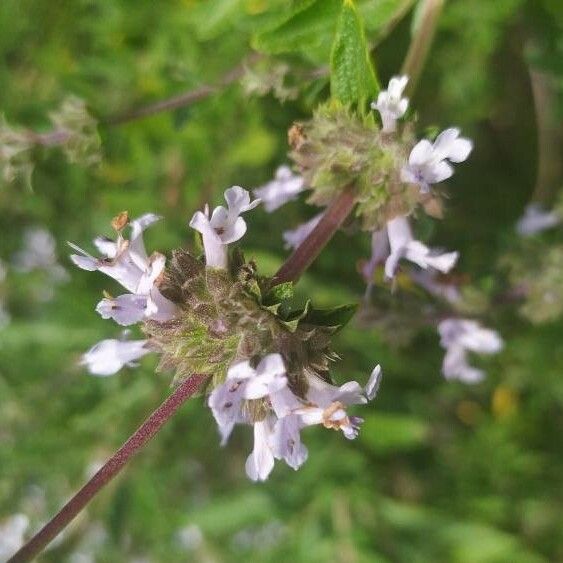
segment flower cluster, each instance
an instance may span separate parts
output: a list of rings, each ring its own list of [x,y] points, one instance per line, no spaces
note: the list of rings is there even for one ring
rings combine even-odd
[[[93,375],[110,376],[125,366],[133,366],[146,354],[153,352],[160,355],[159,370],[173,371],[175,384],[193,374],[207,375],[208,402],[225,443],[235,424],[251,424],[254,429],[254,449],[246,464],[247,475],[254,480],[264,480],[272,470],[275,459],[283,459],[296,470],[305,460],[308,452],[300,439],[300,431],[307,426],[320,424],[341,431],[348,438],[356,437],[362,420],[347,413],[347,406],[366,403],[374,398],[380,383],[381,371],[378,365],[364,389],[356,382],[349,382],[339,387],[333,385],[329,373],[330,364],[338,358],[330,347],[331,336],[348,321],[356,308],[347,306],[328,310],[315,309],[309,301],[301,309],[293,306],[293,283],[276,284],[273,280],[258,276],[254,264],[245,262],[239,251],[229,252],[228,245],[241,239],[248,228],[242,214],[259,205],[260,199],[251,201],[250,194],[238,185],[225,191],[226,206],[195,212],[189,225],[201,234],[204,256],[196,257],[181,249],[174,251],[168,266],[163,255],[156,252],[148,256],[143,240],[143,232],[160,218],[150,213],[131,221],[127,213],[122,213],[113,220],[116,240],[100,237],[93,240],[102,257],[94,257],[72,243],[72,260],[80,269],[102,272],[117,281],[127,292],[115,297],[106,294],[95,308],[101,316],[123,326],[140,323],[146,338],[137,340],[109,339],[100,342],[83,355],[82,362]]]
[[[441,301],[456,306],[461,302],[461,294],[455,284],[445,283],[439,276],[450,273],[460,256],[456,250],[447,252],[429,247],[414,237],[411,225],[412,217],[417,206],[421,206],[429,215],[441,217],[440,195],[432,190],[432,186],[450,178],[454,171],[452,164],[465,161],[473,150],[473,143],[460,135],[460,129],[450,127],[438,135],[432,143],[428,138],[415,142],[409,123],[400,129],[397,122],[408,112],[409,100],[403,95],[408,82],[408,76],[394,76],[370,107],[381,115],[381,128],[371,116],[362,120],[335,104],[320,108],[311,122],[295,125],[290,131],[291,156],[302,175],[294,174],[288,166],[280,166],[273,181],[254,191],[256,195],[264,199],[266,211],[271,212],[297,197],[302,191],[311,190],[309,202],[322,206],[329,205],[346,185],[356,189],[356,213],[360,227],[371,232],[372,255],[360,268],[367,285],[366,302],[370,301],[378,267],[382,266],[386,282],[394,279],[403,260],[413,265],[405,271],[411,281]],[[455,345],[455,351],[448,354],[444,375],[467,381],[477,381],[477,372],[466,365],[463,349]],[[286,247],[295,249],[312,233],[322,217],[322,213],[283,235]],[[533,221],[551,224],[555,218],[535,213]],[[484,353],[497,352],[501,346],[493,347]]]
[[[357,436],[362,419],[347,414],[346,406],[366,403],[375,397],[380,384],[381,370],[379,366],[375,368],[364,389],[355,380],[338,387],[330,384],[315,376],[308,376],[308,389],[304,397],[297,396],[290,388],[283,359],[280,354],[269,354],[261,359],[255,368],[247,361],[238,363],[229,368],[225,382],[214,389],[209,398],[209,403],[220,430],[224,444],[236,423],[254,424],[254,447],[246,463],[247,474],[253,480],[265,480],[273,468],[275,459],[282,459],[296,471],[306,460],[308,455],[307,448],[301,443],[300,432],[306,426],[321,424],[328,428],[342,431],[346,438],[352,439]],[[258,421],[255,413],[258,408],[261,412]]]

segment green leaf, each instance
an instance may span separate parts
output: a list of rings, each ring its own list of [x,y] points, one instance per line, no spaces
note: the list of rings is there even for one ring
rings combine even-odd
[[[323,309],[311,309],[304,320],[306,322],[319,326],[335,328],[339,329],[345,326],[352,318],[356,312],[357,308],[357,304],[346,305]]]
[[[346,105],[357,104],[361,107],[380,90],[373,66],[371,62],[362,20],[352,0],[344,0],[331,53],[331,93],[333,98]]]
[[[282,22],[270,29],[256,35],[253,41],[253,47],[257,50],[269,54],[276,54],[292,52],[299,52],[318,62],[326,62],[329,56],[331,44],[340,8],[340,0],[316,0],[312,2],[302,2],[290,12],[288,17]]]
[[[285,313],[285,312],[280,313],[280,323],[288,329],[292,333],[296,331],[298,326],[302,320],[306,318],[309,314],[311,307],[311,303],[308,299],[303,308],[302,308]]]
[[[275,286],[270,289],[263,299],[263,304],[267,306],[274,304],[277,304],[284,300],[291,299],[294,295],[294,286],[293,282],[285,282]]]

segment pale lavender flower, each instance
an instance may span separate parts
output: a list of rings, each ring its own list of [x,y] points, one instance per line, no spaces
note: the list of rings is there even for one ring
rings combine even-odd
[[[20,271],[26,273],[36,270],[42,270],[46,272],[54,283],[58,283],[63,282],[68,280],[68,273],[58,262],[56,254],[56,242],[53,236],[48,230],[39,227],[27,228],[23,237],[23,248],[15,254],[13,259],[15,268]]]
[[[274,431],[274,423],[275,417],[268,416],[264,419],[254,423],[254,445],[253,450],[247,459],[245,466],[246,472],[249,478],[254,481],[263,481],[267,479],[274,466],[274,455],[272,450],[271,443]]]
[[[554,211],[546,211],[540,204],[534,203],[530,203],[526,208],[523,216],[518,221],[516,227],[518,234],[524,237],[528,237],[554,227],[560,224],[562,219],[559,214]]]
[[[396,121],[406,113],[409,104],[409,100],[403,97],[403,93],[408,81],[408,76],[402,76],[396,76],[390,79],[387,90],[380,91],[376,102],[372,102],[371,108],[378,111],[381,116],[383,126],[382,131],[388,133],[396,131]]]
[[[90,271],[98,270],[119,282],[123,287],[132,293],[138,293],[139,286],[146,283],[146,277],[152,270],[152,262],[147,255],[142,236],[143,231],[161,218],[153,214],[146,214],[130,222],[131,236],[129,240],[125,239],[119,230],[116,242],[101,236],[95,239],[94,244],[102,254],[102,258],[95,258],[74,244],[68,244],[80,254],[71,254],[71,259],[79,268]]]
[[[305,240],[318,224],[323,217],[323,213],[320,213],[308,221],[300,225],[296,229],[285,231],[283,234],[283,239],[285,243],[285,248],[290,249],[295,249],[300,246],[303,241]]]
[[[262,201],[265,209],[268,213],[272,212],[290,201],[295,200],[304,189],[304,181],[302,177],[293,173],[288,165],[282,165],[276,170],[274,179],[263,186],[254,190],[254,195]]]
[[[360,426],[363,421],[360,417],[347,416],[346,407],[355,404],[364,404],[374,399],[379,389],[382,375],[381,369],[379,365],[374,368],[366,385],[363,389],[356,381],[350,381],[339,387],[330,384],[313,375],[308,378],[309,388],[307,392],[308,404],[294,411],[300,416],[302,423],[306,426],[322,424],[327,428],[341,430],[346,438],[353,439],[358,435]]]
[[[29,518],[24,514],[19,513],[0,521],[0,562],[6,561],[17,551],[21,548],[24,543],[24,537],[29,525]]]
[[[127,326],[139,322],[145,318],[162,321],[172,319],[176,312],[176,306],[162,295],[155,283],[164,270],[166,257],[156,252],[149,257],[146,252],[142,235],[144,230],[160,218],[153,214],[146,214],[130,222],[131,236],[129,240],[124,238],[120,229],[116,242],[99,236],[94,240],[94,244],[102,254],[102,258],[95,258],[73,244],[68,243],[81,254],[70,255],[72,260],[80,268],[91,271],[98,270],[116,280],[131,293],[115,297],[106,297],[98,303],[96,310],[105,319],[111,318],[121,325]]]
[[[454,171],[450,162],[458,163],[466,160],[471,152],[474,144],[468,139],[459,137],[460,131],[456,128],[451,128],[444,131],[438,136],[433,144],[426,139],[418,142],[412,150],[407,163],[401,170],[401,180],[407,183],[418,184],[422,193],[430,192],[430,185],[441,182],[452,176]]]
[[[454,266],[459,256],[458,252],[441,253],[429,248],[413,238],[408,218],[400,216],[388,222],[385,229],[372,233],[372,256],[363,269],[363,274],[367,282],[371,283],[375,268],[385,261],[385,274],[388,279],[393,278],[398,267],[400,260],[404,258],[424,269],[432,268],[444,273],[449,272]]]
[[[457,379],[466,383],[476,383],[482,380],[485,375],[483,371],[469,365],[467,355],[469,351],[481,354],[496,354],[503,348],[503,341],[496,331],[484,328],[476,321],[465,319],[452,319],[443,320],[438,326],[438,331],[441,337],[440,344],[446,351],[442,367],[442,372],[447,379]]]
[[[442,299],[452,304],[458,303],[462,297],[459,289],[455,284],[444,281],[439,278],[439,273],[433,269],[428,269],[426,270],[409,271],[409,275],[412,280],[435,297]]]
[[[146,347],[147,340],[128,340],[107,339],[101,341],[96,344],[87,352],[82,357],[81,364],[86,366],[88,370],[92,375],[101,376],[109,376],[116,373],[125,366],[132,367],[136,366],[138,360],[152,351]]]
[[[260,202],[259,198],[250,202],[250,195],[248,191],[239,186],[234,186],[225,191],[225,199],[227,203],[227,208],[220,206],[214,209],[213,213],[209,217],[209,209],[206,205],[204,212],[196,211],[190,222],[190,226],[202,234],[203,243],[207,266],[224,269],[228,266],[227,253],[227,245],[237,241],[243,237],[247,229],[246,221],[239,215],[256,207]]]
[[[229,368],[225,383],[216,387],[211,394],[208,402],[219,428],[222,439],[222,446],[226,443],[235,424],[246,422],[246,418],[240,409],[244,400],[263,398],[281,389],[287,385],[283,360],[279,354],[269,354],[262,359],[254,369],[248,361],[239,362]]]
[[[381,370],[379,366],[374,369],[364,389],[356,382],[350,382],[340,387],[328,384],[315,376],[309,376],[309,389],[305,399],[299,398],[289,389],[283,359],[279,354],[270,354],[262,359],[254,369],[249,362],[240,362],[229,368],[225,383],[214,389],[209,398],[209,405],[217,422],[224,445],[236,423],[254,424],[254,447],[246,463],[246,472],[251,480],[265,480],[273,469],[275,459],[282,459],[291,467],[296,470],[306,461],[308,454],[307,448],[301,443],[300,432],[306,425],[323,424],[328,428],[341,429],[347,438],[356,437],[361,420],[356,417],[349,417],[346,413],[346,405],[363,404],[373,399],[377,393],[381,377]],[[271,408],[260,421],[251,420],[245,406],[245,400],[263,399]]]

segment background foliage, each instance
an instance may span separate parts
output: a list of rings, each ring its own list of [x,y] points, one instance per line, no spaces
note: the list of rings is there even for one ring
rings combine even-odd
[[[225,187],[235,184],[253,188],[269,179],[277,165],[286,161],[288,127],[329,95],[328,69],[341,0],[168,0],[159,2],[124,0],[5,0],[0,3],[0,107],[7,121],[38,131],[49,130],[48,116],[70,93],[83,99],[98,119],[220,79],[254,49],[272,56],[243,82],[261,86],[278,67],[273,93],[250,95],[237,83],[192,106],[114,127],[100,125],[103,160],[90,168],[67,163],[60,149],[36,149],[32,188],[17,182],[0,187],[0,258],[9,268],[0,292],[13,319],[0,333],[0,518],[19,511],[28,514],[35,530],[168,393],[169,377],[154,374],[154,361],[146,358],[141,367],[108,379],[88,377],[76,364],[80,354],[96,341],[119,334],[116,327],[100,319],[93,310],[107,279],[70,269],[65,240],[82,243],[108,230],[108,220],[120,210],[160,212],[166,219],[147,234],[149,248],[163,250],[194,243],[186,222],[203,201],[218,202]],[[443,381],[437,334],[429,327],[403,345],[389,331],[350,326],[338,336],[337,349],[343,358],[334,371],[363,382],[376,361],[384,366],[385,376],[378,401],[365,411],[366,424],[355,443],[318,429],[306,431],[311,457],[298,473],[280,464],[267,484],[251,484],[244,475],[244,461],[250,446],[250,433],[240,429],[226,449],[221,449],[212,415],[196,400],[190,402],[40,560],[47,561],[373,561],[534,562],[563,560],[563,454],[560,431],[563,418],[561,319],[534,327],[509,307],[500,307],[489,321],[508,342],[502,354],[486,361],[487,381],[474,387]],[[563,11],[558,0],[450,0],[445,8],[434,45],[414,100],[420,133],[430,126],[458,125],[476,142],[475,154],[451,182],[446,220],[432,227],[435,239],[461,251],[461,267],[485,293],[499,284],[497,260],[517,243],[513,225],[531,196],[536,176],[536,125],[529,75],[530,66],[553,73],[558,94],[553,120],[563,115]],[[339,234],[305,277],[301,286],[321,306],[358,301],[364,288],[355,263],[369,254],[367,237]],[[417,14],[413,0],[363,0],[356,3],[383,83],[400,68]],[[271,274],[284,259],[281,232],[313,215],[302,203],[268,216],[260,210],[252,214],[244,251]],[[57,254],[70,275],[67,282],[55,284],[45,272],[24,274],[9,266],[27,227],[47,227],[57,239]],[[47,302],[44,290],[55,292]]]

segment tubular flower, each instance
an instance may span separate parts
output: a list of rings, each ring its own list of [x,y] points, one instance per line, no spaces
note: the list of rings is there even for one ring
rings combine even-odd
[[[440,343],[446,351],[442,367],[442,372],[447,379],[457,379],[466,383],[476,383],[482,380],[485,375],[483,371],[469,365],[467,358],[468,351],[483,354],[496,354],[503,348],[503,341],[496,331],[484,328],[475,321],[464,319],[446,319],[439,324],[438,329],[441,338]]]
[[[449,162],[460,163],[467,159],[473,148],[473,144],[471,140],[459,137],[461,131],[456,128],[449,128],[439,134],[433,144],[425,139],[418,142],[412,150],[407,163],[401,170],[401,180],[406,183],[410,183],[419,185],[421,192],[427,194],[430,190],[430,185],[444,181],[453,175],[454,169]]]
[[[102,254],[102,258],[95,258],[77,246],[71,243],[68,244],[80,254],[71,254],[71,260],[82,269],[90,271],[98,270],[119,282],[129,292],[114,299],[108,295],[101,300],[95,309],[105,319],[111,318],[121,325],[129,325],[139,322],[145,318],[164,320],[173,317],[175,310],[175,306],[161,295],[156,283],[165,266],[165,258],[162,254],[154,253],[149,257],[146,252],[142,235],[145,229],[160,218],[155,214],[146,214],[130,222],[126,212],[113,219],[113,225],[117,232],[117,241],[101,237],[95,238],[94,244]],[[129,226],[131,230],[131,239],[124,238],[122,231]]]
[[[301,176],[293,174],[288,165],[282,165],[276,170],[274,179],[263,186],[254,190],[254,195],[263,202],[265,210],[269,213],[274,211],[288,202],[296,199],[301,192],[304,191],[304,182]]]
[[[389,280],[394,277],[400,261],[404,258],[425,270],[430,268],[445,273],[449,272],[454,266],[459,256],[457,251],[444,253],[440,253],[429,248],[413,238],[408,219],[400,216],[388,222],[385,229],[372,233],[372,256],[363,269],[364,276],[369,283],[372,279],[375,269],[381,263],[385,262],[385,275]]]
[[[396,121],[405,115],[410,101],[406,98],[402,97],[405,88],[408,82],[408,76],[403,75],[391,78],[387,89],[380,92],[376,102],[372,102],[371,108],[380,112],[382,123],[382,131],[386,133],[393,133],[396,129]]]
[[[151,351],[146,347],[148,340],[124,341],[126,340],[107,339],[96,344],[87,352],[82,357],[81,364],[86,366],[91,374],[99,376],[108,376],[116,373],[125,366],[131,367],[135,367],[138,360]]]
[[[225,269],[228,263],[227,252],[227,245],[237,241],[243,237],[247,229],[246,223],[240,214],[250,210],[260,204],[260,200],[256,199],[251,202],[249,192],[238,186],[234,186],[225,191],[225,199],[228,207],[220,206],[214,209],[213,213],[209,217],[209,209],[206,205],[204,212],[196,211],[190,222],[190,226],[202,234],[204,248],[206,259],[206,266],[211,267]]]
[[[285,243],[285,248],[290,249],[296,249],[309,235],[319,223],[324,213],[320,213],[311,219],[292,230],[284,231],[283,235],[283,239]]]
[[[517,232],[522,236],[527,237],[555,227],[560,224],[562,220],[559,214],[554,211],[548,211],[538,204],[532,203],[527,206],[523,215],[518,221],[516,227]]]

